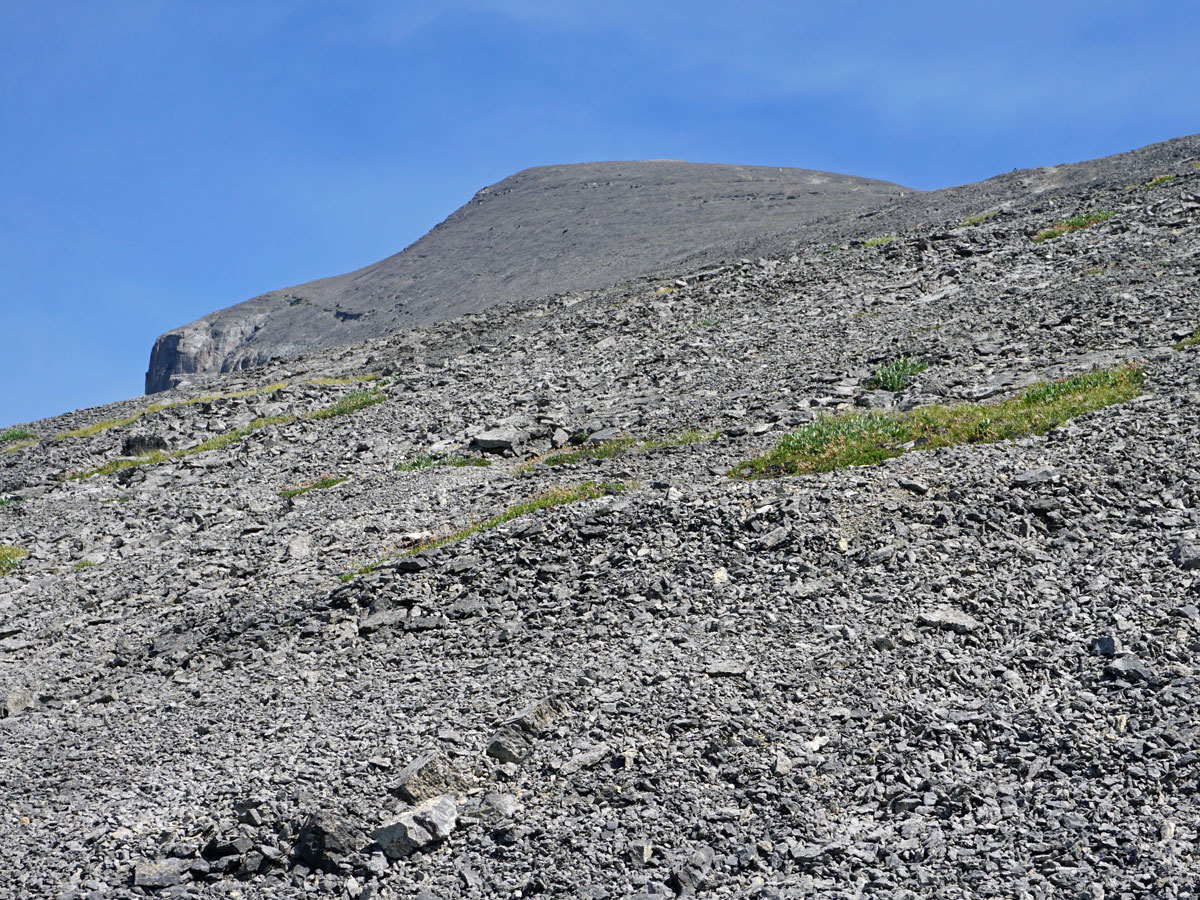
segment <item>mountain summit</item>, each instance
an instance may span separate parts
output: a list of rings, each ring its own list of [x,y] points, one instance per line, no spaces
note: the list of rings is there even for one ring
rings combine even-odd
[[[911,191],[888,182],[801,169],[705,164],[665,160],[644,162],[606,162],[530,168],[485,189],[406,250],[353,272],[267,293],[163,334],[154,344],[146,377],[146,393],[167,390],[191,375],[235,371],[315,348],[343,345],[480,310],[496,304],[573,291],[599,289],[669,266],[710,248],[735,242],[751,234],[770,235],[831,215],[845,215]]]

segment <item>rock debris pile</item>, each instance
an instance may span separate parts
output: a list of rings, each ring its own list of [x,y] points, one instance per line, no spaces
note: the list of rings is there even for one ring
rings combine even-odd
[[[1200,889],[1200,346],[1186,346],[1200,324],[1200,143],[1190,137],[1121,158],[1093,177],[971,208],[996,185],[957,189],[935,222],[928,194],[918,220],[890,222],[889,241],[792,242],[773,254],[678,270],[597,291],[515,302],[407,332],[210,379],[189,388],[25,425],[37,437],[0,447],[0,544],[25,552],[0,579],[0,898],[52,897],[659,898],[1195,897]],[[726,473],[821,414],[1003,399],[1032,383],[1126,362],[1144,368],[1144,394],[1025,439],[909,452],[880,464],[800,477],[743,481]],[[902,354],[928,363],[897,393],[872,388],[872,372]],[[1036,243],[1039,230],[1097,208],[1114,215],[1088,228]]]

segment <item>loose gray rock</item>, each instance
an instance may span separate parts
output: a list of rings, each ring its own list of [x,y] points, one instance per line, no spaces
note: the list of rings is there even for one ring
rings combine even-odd
[[[190,879],[190,861],[185,859],[162,859],[154,861],[139,862],[134,869],[133,886],[155,891],[181,884]]]
[[[980,622],[961,610],[950,608],[938,608],[919,613],[917,619],[918,626],[948,631],[964,635],[974,633],[982,627]]]
[[[424,802],[375,830],[372,836],[388,857],[394,859],[404,858],[420,850],[425,850],[442,841],[453,831],[457,823],[457,807],[453,795],[443,795]]]

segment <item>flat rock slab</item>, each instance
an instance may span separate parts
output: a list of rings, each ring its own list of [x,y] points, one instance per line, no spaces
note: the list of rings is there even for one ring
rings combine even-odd
[[[950,608],[941,608],[918,613],[917,622],[918,626],[942,630],[964,635],[974,633],[982,627],[980,622],[961,610]]]
[[[136,865],[134,871],[133,886],[153,890],[159,890],[181,884],[186,880],[190,879],[189,871],[192,864],[188,859],[163,859],[161,860],[143,862]]]

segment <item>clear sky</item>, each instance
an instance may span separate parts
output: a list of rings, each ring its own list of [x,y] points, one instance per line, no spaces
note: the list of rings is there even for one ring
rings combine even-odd
[[[0,426],[138,395],[154,337],[166,330],[270,289],[347,271],[399,251],[467,200],[476,190],[530,165],[612,159],[678,158],[691,161],[796,166],[875,177],[925,189],[978,180],[1010,169],[1090,159],[1200,130],[1200,18],[1192,2],[1073,0],[975,2],[707,2],[528,0],[203,0],[3,0],[0,4],[0,263],[2,328]]]

